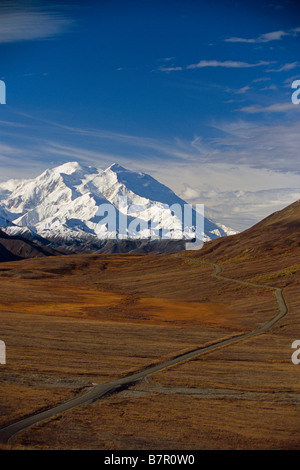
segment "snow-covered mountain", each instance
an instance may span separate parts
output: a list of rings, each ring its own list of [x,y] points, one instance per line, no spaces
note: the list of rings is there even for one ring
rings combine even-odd
[[[182,238],[182,226],[187,240],[195,237],[194,230],[197,226],[197,237],[205,241],[233,233],[228,228],[197,215],[194,209],[181,219],[176,209],[183,208],[186,203],[167,187],[145,173],[130,171],[115,163],[103,171],[90,166],[82,166],[76,162],[70,162],[52,169],[48,169],[36,178],[30,180],[12,181],[0,184],[0,224],[8,234],[21,235],[31,239],[43,237],[54,246],[64,245],[73,248],[77,246],[88,251],[99,248],[112,240],[133,240],[160,239],[163,232],[163,238],[175,240]],[[204,223],[204,227],[198,224],[199,219]]]
[[[14,224],[10,221],[10,217],[2,207],[0,207],[0,227],[2,227],[13,226]]]

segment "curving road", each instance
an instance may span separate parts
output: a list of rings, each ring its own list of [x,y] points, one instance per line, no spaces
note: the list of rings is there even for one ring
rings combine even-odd
[[[8,443],[11,438],[20,432],[29,427],[53,416],[64,412],[78,406],[91,403],[110,393],[119,391],[143,379],[149,375],[185,361],[200,355],[228,345],[233,344],[244,339],[267,332],[272,326],[288,313],[288,308],[284,298],[282,289],[269,286],[256,284],[231,278],[221,275],[222,267],[217,264],[199,260],[192,258],[188,258],[189,262],[206,264],[214,267],[215,271],[211,276],[221,279],[245,285],[268,289],[273,291],[278,304],[279,310],[278,314],[272,319],[261,326],[258,329],[217,342],[205,347],[201,347],[189,352],[177,356],[170,360],[147,368],[111,382],[97,385],[87,392],[77,397],[64,402],[50,409],[31,415],[0,429],[0,442],[4,443]],[[186,260],[187,258],[180,255],[174,255]]]

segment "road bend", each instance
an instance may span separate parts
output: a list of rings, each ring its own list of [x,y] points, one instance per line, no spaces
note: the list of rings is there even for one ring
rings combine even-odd
[[[245,285],[268,289],[273,291],[279,308],[277,315],[267,322],[261,325],[258,329],[210,344],[210,345],[198,348],[183,354],[176,356],[169,360],[158,364],[152,365],[142,370],[104,384],[98,384],[83,394],[48,409],[23,418],[0,429],[0,442],[7,444],[15,435],[28,428],[47,419],[65,412],[73,408],[83,405],[90,404],[109,394],[120,391],[144,379],[149,375],[173,366],[214,350],[223,347],[230,345],[259,334],[265,333],[286,314],[288,313],[288,308],[284,298],[282,289],[273,287],[230,278],[222,275],[222,267],[216,263],[188,258],[188,262],[205,264],[214,267],[215,271],[211,276],[216,278]],[[180,255],[176,256],[186,260],[187,258]]]

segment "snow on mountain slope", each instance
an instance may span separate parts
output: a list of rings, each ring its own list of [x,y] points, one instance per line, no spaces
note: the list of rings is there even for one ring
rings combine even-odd
[[[4,209],[0,207],[0,227],[2,227],[13,226],[14,224],[9,220],[10,218],[9,213],[8,215]]]
[[[162,230],[172,238],[177,239],[178,229],[182,227],[180,218],[176,212],[169,210],[173,204],[183,207],[186,203],[167,187],[149,175],[139,172],[132,172],[115,163],[103,171],[90,166],[82,166],[76,162],[69,162],[55,168],[46,170],[39,176],[31,180],[12,181],[0,184],[0,224],[13,225],[7,232],[25,231],[29,228],[30,234],[35,233],[51,241],[63,242],[90,243],[98,240],[123,239],[121,223],[122,216],[126,215],[131,228],[127,230],[126,237],[145,239],[154,234],[158,235]],[[206,241],[227,234],[227,228],[204,218],[204,235],[201,231],[201,237]],[[192,234],[197,215],[193,209],[188,233]],[[107,223],[107,215],[111,212],[116,215],[116,225]],[[150,224],[153,231],[149,232]],[[10,222],[6,223],[7,218]]]

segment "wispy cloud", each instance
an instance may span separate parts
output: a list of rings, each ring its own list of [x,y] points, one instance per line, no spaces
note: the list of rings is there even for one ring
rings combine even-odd
[[[259,43],[266,43],[272,41],[280,40],[284,37],[289,36],[297,36],[300,32],[300,27],[296,27],[298,28],[294,28],[287,31],[280,30],[262,34],[259,36],[255,38],[249,38],[233,37],[227,38],[226,37],[225,42],[237,43],[248,43],[252,44]]]
[[[287,103],[276,103],[268,106],[254,105],[249,106],[241,108],[242,109],[238,110],[249,114],[266,113],[275,113],[284,112],[282,113],[293,111],[298,111],[297,106],[290,102],[285,102]]]
[[[269,72],[276,72],[289,71],[295,68],[300,67],[300,62],[296,61],[297,62],[288,63],[284,65],[278,69],[270,69]]]
[[[183,70],[183,67],[179,66],[172,66],[168,67],[164,66],[160,66],[162,67],[159,67],[159,70],[163,72],[166,72],[179,71]]]
[[[60,144],[57,142],[51,141],[47,141],[39,147],[41,151],[51,155],[59,160],[67,158],[67,160],[74,160],[79,161],[87,165],[94,164],[99,165],[99,163],[105,165],[110,164],[114,161],[122,161],[123,159],[121,155],[111,153],[107,153],[98,151],[93,151],[89,149],[64,144]]]
[[[255,83],[267,81],[271,80],[271,78],[269,77],[262,77],[260,78],[255,79],[251,82],[254,83]]]
[[[300,175],[300,161],[297,156],[299,152],[300,140],[300,120],[283,123],[281,119],[274,120],[273,124],[267,124],[262,121],[250,122],[243,119],[242,120],[226,122],[225,123],[219,122],[213,123],[214,127],[222,132],[222,136],[215,138],[210,145],[219,151],[210,159],[221,161],[221,158],[228,163],[243,164],[247,164],[257,168],[266,168],[276,171],[290,171],[296,174]],[[298,107],[291,103],[291,106]]]
[[[186,68],[191,69],[209,67],[214,67],[235,68],[249,68],[266,65],[268,65],[272,62],[264,61],[260,61],[257,63],[249,63],[241,61],[233,61],[229,60],[225,61],[211,60],[201,60],[201,61],[195,64],[188,65]]]
[[[3,1],[0,6],[0,43],[8,43],[50,38],[61,34],[72,24],[72,19],[65,17],[59,9],[55,11],[53,5],[47,9],[47,3],[43,9],[39,6],[31,6],[19,1],[13,2]]]
[[[109,162],[118,159],[124,162],[131,161],[131,166],[141,163],[160,168],[164,164],[170,169],[170,164],[195,166],[204,164],[226,162],[230,164],[242,165],[246,164],[261,168],[268,168],[277,171],[288,171],[292,168],[294,172],[300,173],[300,162],[297,158],[300,141],[300,120],[286,122],[282,122],[280,113],[299,112],[299,107],[290,102],[273,104],[269,106],[254,105],[238,109],[243,116],[256,114],[258,122],[254,123],[243,120],[233,121],[225,125],[214,122],[208,123],[212,128],[220,131],[220,137],[206,138],[199,132],[189,141],[178,138],[168,139],[134,135],[110,131],[98,128],[80,128],[49,121],[44,121],[51,130],[52,140],[40,138],[41,129],[28,150],[35,150],[35,156],[43,160],[45,155],[52,155],[56,158],[62,157],[70,159],[87,160],[93,163],[98,160]],[[272,113],[281,118],[270,125],[266,125],[263,121],[258,120],[262,113]],[[20,159],[24,152],[20,147],[16,153]],[[8,149],[4,153],[9,156]],[[37,124],[42,120],[37,119]]]
[[[260,61],[256,63],[250,63],[242,61],[237,61],[227,60],[223,61],[215,60],[202,60],[197,63],[191,64],[184,66],[174,66],[176,65],[168,66],[164,65],[159,67],[158,70],[164,72],[169,72],[186,70],[206,68],[208,67],[217,68],[228,68],[232,69],[249,68],[264,66],[274,63],[269,61]]]
[[[27,127],[26,125],[21,123],[17,122],[8,121],[0,120],[0,124],[3,126],[11,127],[16,128],[23,128]]]
[[[278,87],[276,85],[272,84],[271,85],[261,88],[260,91],[270,91],[270,90],[274,91],[278,90]]]
[[[244,94],[252,88],[249,86],[245,86],[235,91],[236,94]]]
[[[201,201],[205,206],[205,212],[207,216],[222,222],[229,227],[232,227],[238,230],[242,230],[253,225],[270,214],[287,206],[300,198],[300,192],[299,187],[283,187],[281,188],[275,187],[268,189],[253,191],[238,190],[218,191],[218,189],[209,191],[202,191],[194,197],[192,191],[187,191],[187,200],[195,199],[195,201]],[[264,171],[262,177],[270,178],[270,174]],[[255,178],[259,174],[252,173],[250,177]],[[242,170],[239,177],[244,177]],[[282,181],[283,185],[288,181]]]

